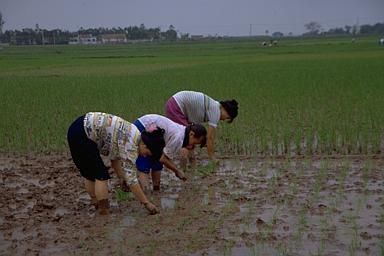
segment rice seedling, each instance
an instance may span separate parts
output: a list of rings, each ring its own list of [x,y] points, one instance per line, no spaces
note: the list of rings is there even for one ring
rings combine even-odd
[[[153,113],[163,114],[165,101],[176,91],[185,90],[201,91],[218,100],[235,98],[240,104],[239,115],[231,125],[220,123],[217,130],[215,144],[218,155],[253,155],[258,162],[260,156],[268,157],[258,170],[256,182],[267,182],[267,189],[259,197],[274,195],[271,201],[279,207],[294,205],[297,220],[292,239],[299,244],[310,224],[308,213],[321,198],[331,204],[324,216],[331,219],[331,214],[343,201],[351,165],[348,160],[343,160],[337,167],[329,166],[328,160],[322,160],[319,170],[315,169],[312,157],[324,157],[328,155],[358,154],[362,155],[377,154],[383,150],[384,104],[382,97],[384,93],[382,69],[384,52],[368,41],[353,45],[339,40],[330,40],[325,44],[306,44],[294,39],[275,49],[261,49],[254,46],[255,41],[227,41],[219,42],[159,44],[84,47],[58,46],[54,51],[47,47],[10,47],[2,49],[0,61],[0,113],[5,119],[0,124],[0,154],[68,152],[66,133],[69,125],[77,117],[89,111],[101,111],[116,114],[131,122],[144,114]],[[217,218],[207,225],[205,231],[215,233],[234,208],[236,196],[230,195],[226,206]],[[350,219],[350,228],[352,232],[349,254],[358,254],[360,244],[357,219]],[[335,198],[324,198],[323,190],[331,170],[335,170],[337,186]],[[374,167],[368,160],[364,165],[361,177],[367,197]],[[234,162],[234,175],[229,175],[224,181],[225,190],[231,190],[241,172],[242,161]],[[216,172],[216,166],[210,164],[196,168],[194,174],[200,177],[207,177]],[[260,233],[265,241],[271,235],[279,213],[275,214]],[[180,233],[193,224],[189,218],[182,218],[175,225],[175,230]],[[290,156],[306,155],[299,168],[289,173],[293,169]],[[324,220],[320,223],[324,239],[332,226],[330,221]],[[115,196],[119,202],[133,199],[129,195],[117,189]],[[216,202],[214,189],[209,186],[207,192],[209,203]],[[326,240],[322,239],[317,251],[318,255],[326,254]],[[249,217],[256,207],[257,200],[252,200],[247,203]],[[273,243],[283,255],[290,248],[283,244]],[[194,208],[189,211],[191,216],[202,214],[199,209]],[[150,227],[143,222],[143,229],[150,233]],[[289,187],[286,186],[285,173],[289,176]],[[153,243],[146,253],[153,253]],[[282,156],[287,159],[280,165]],[[384,219],[382,212],[379,221]],[[153,55],[150,59],[143,56]],[[148,98],[149,91],[153,97]]]
[[[222,255],[229,256],[233,255],[232,254],[232,249],[234,245],[234,242],[232,241],[226,241],[226,242],[222,250]]]
[[[373,169],[373,164],[372,160],[369,160],[369,159],[364,162],[364,165],[362,169],[362,178],[364,185],[364,192],[368,197],[369,193],[368,182],[372,171]]]
[[[298,211],[298,215],[297,228],[294,234],[293,235],[293,239],[295,240],[296,244],[299,244],[301,241],[302,235],[306,228],[307,224],[308,224],[306,215],[308,211],[308,207],[305,205],[301,205],[300,209]]]
[[[337,179],[339,184],[338,186],[336,198],[336,206],[340,203],[342,199],[344,194],[344,190],[345,182],[350,166],[350,160],[346,159],[344,159],[341,164],[342,165],[338,168],[338,172]]]
[[[240,114],[234,125],[223,125],[218,131],[218,149],[224,153],[239,154],[288,155],[305,153],[311,155],[316,151],[323,154],[342,153],[376,153],[380,151],[384,120],[382,111],[383,103],[379,95],[383,95],[382,76],[378,75],[383,68],[382,58],[384,53],[369,43],[361,43],[359,49],[348,44],[330,43],[328,47],[287,43],[286,47],[271,49],[271,54],[266,55],[263,49],[249,46],[254,42],[232,42],[216,43],[174,44],[167,48],[162,44],[137,45],[81,47],[71,46],[57,46],[58,54],[49,47],[8,47],[3,49],[0,64],[0,81],[2,96],[0,109],[3,116],[7,116],[7,122],[0,123],[0,151],[5,152],[43,152],[62,151],[66,149],[65,134],[70,122],[85,112],[97,110],[114,113],[130,121],[146,113],[162,113],[164,103],[175,91],[185,89],[203,91],[215,99],[236,98],[241,104]],[[152,101],[144,100],[149,89],[156,99]],[[140,57],[155,53],[153,58]],[[26,60],[23,56],[27,51],[30,58]],[[119,56],[119,58],[106,58],[109,56]],[[39,113],[37,120],[33,113]],[[10,113],[18,113],[17,118]],[[325,61],[324,54],[329,57]]]
[[[215,172],[218,166],[217,165],[217,164],[212,161],[211,160],[208,164],[204,165],[197,166],[194,168],[195,172],[198,176],[204,177],[209,175]]]
[[[313,186],[313,194],[311,199],[311,203],[312,203],[316,202],[319,198],[319,194],[324,183],[326,181],[328,169],[328,164],[329,164],[328,160],[322,160],[320,164],[320,168],[316,174],[315,177],[315,182]]]
[[[265,224],[263,228],[259,230],[260,240],[263,241],[268,241],[269,238],[272,237],[274,228],[277,223],[279,211],[281,210],[281,206],[277,206],[274,211],[270,220],[264,223]]]
[[[115,195],[118,202],[130,201],[134,199],[135,198],[133,194],[134,193],[129,192],[125,192],[123,191],[119,188],[115,190]]]
[[[359,217],[357,216],[350,216],[348,219],[351,225],[352,236],[348,248],[349,255],[353,256],[354,255],[356,254],[356,250],[361,247],[361,243],[359,239],[358,229],[358,225],[356,219]]]

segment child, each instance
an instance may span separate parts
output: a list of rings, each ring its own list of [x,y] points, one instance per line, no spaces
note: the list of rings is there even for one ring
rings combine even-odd
[[[85,188],[91,198],[92,202],[102,215],[108,214],[109,205],[107,181],[110,177],[108,170],[99,154],[106,156],[111,160],[111,164],[117,175],[127,183],[130,189],[150,213],[155,214],[159,212],[158,208],[148,200],[139,185],[134,165],[138,156],[143,156],[158,159],[161,157],[163,149],[165,145],[164,136],[164,130],[160,129],[156,129],[151,132],[144,131],[140,133],[136,126],[115,115],[98,112],[91,112],[78,118],[69,126],[67,137],[70,150],[74,163],[79,169],[81,174],[85,179]]]
[[[140,131],[144,131],[146,129],[151,129],[151,127],[158,127],[165,130],[164,136],[165,144],[162,156],[159,161],[143,156],[137,157],[136,166],[139,172],[139,176],[140,182],[144,188],[148,189],[148,181],[149,173],[151,172],[153,187],[155,191],[160,189],[161,171],[164,165],[175,173],[176,176],[184,181],[186,180],[184,172],[178,169],[172,160],[180,154],[182,156],[188,155],[188,148],[200,144],[202,148],[206,142],[206,136],[207,132],[204,126],[197,124],[190,124],[186,126],[178,124],[163,116],[155,114],[148,114],[150,115],[145,115],[136,120],[134,123]],[[182,167],[186,167],[184,163]]]
[[[213,160],[215,160],[214,149],[214,144],[215,130],[220,120],[226,121],[230,123],[235,119],[238,114],[238,104],[236,100],[227,100],[219,102],[200,92],[188,91],[180,91],[172,96],[167,102],[165,108],[166,116],[175,122],[183,125],[187,125],[191,123],[201,123],[208,122],[207,149],[209,157]]]

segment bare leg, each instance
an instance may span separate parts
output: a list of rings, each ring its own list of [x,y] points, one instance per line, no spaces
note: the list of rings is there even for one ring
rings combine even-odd
[[[98,201],[102,200],[103,199],[108,199],[108,191],[107,180],[96,180],[95,183],[95,194]]]
[[[107,180],[97,180],[96,178],[95,185],[95,194],[98,201],[98,205],[99,213],[103,215],[108,214],[109,205],[108,196],[108,191]]]
[[[145,192],[149,190],[149,174],[144,173],[142,172],[138,172],[138,176],[140,185],[143,191]]]
[[[97,199],[95,193],[95,182],[85,179],[84,180],[85,188],[89,195],[90,195],[92,203],[93,204],[96,206],[97,204]]]
[[[160,189],[161,175],[161,171],[152,171],[151,173],[153,186],[153,190],[155,191],[159,191]]]

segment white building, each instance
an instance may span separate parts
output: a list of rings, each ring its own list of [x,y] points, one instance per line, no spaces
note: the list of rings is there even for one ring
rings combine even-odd
[[[114,44],[123,43],[127,43],[127,39],[125,34],[103,34],[101,37],[101,42],[104,44]]]
[[[80,34],[76,37],[74,37],[70,39],[69,44],[97,44],[97,38],[93,36],[90,34]]]

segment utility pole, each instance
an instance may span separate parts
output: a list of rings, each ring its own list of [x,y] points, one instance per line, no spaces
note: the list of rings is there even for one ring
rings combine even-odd
[[[44,32],[45,31],[41,30],[42,42],[43,47],[45,45],[44,38]]]
[[[252,34],[252,24],[250,24],[249,27],[249,35],[251,38]]]

